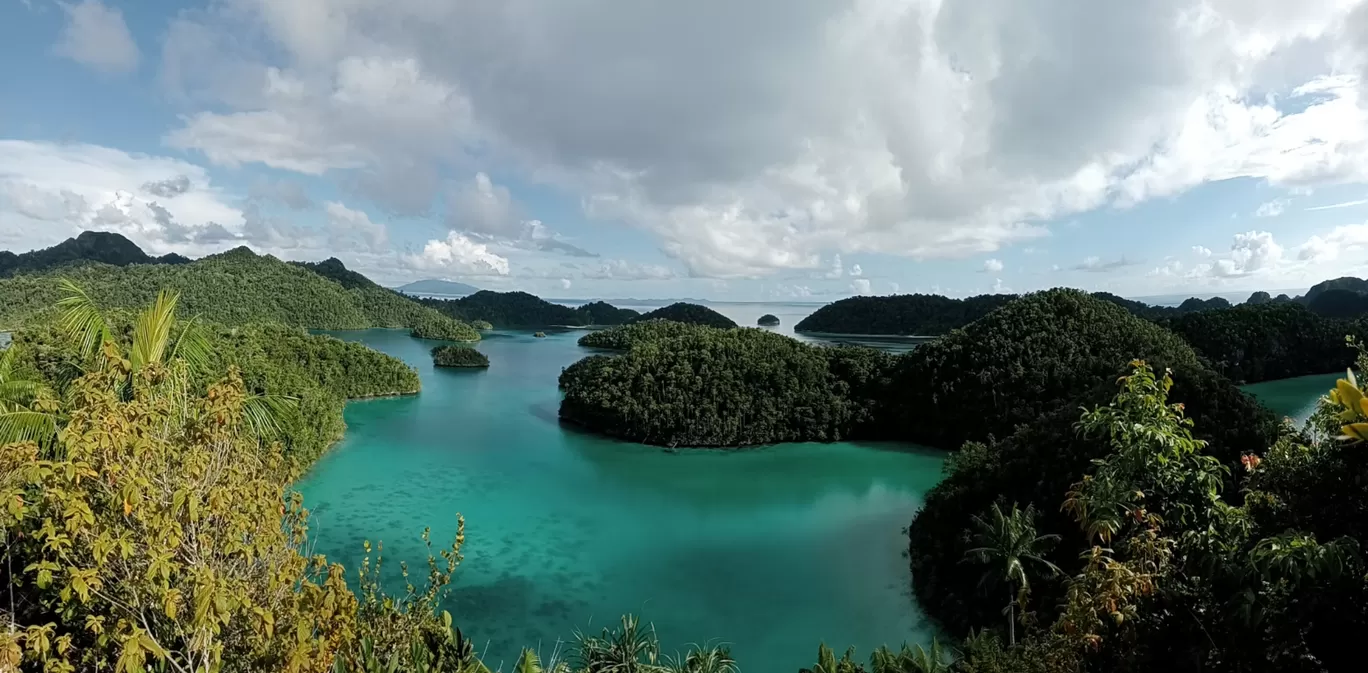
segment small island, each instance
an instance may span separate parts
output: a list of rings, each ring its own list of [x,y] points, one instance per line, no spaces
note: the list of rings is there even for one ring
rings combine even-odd
[[[446,368],[488,368],[490,363],[486,355],[470,347],[448,345],[435,347],[431,352],[435,366]]]
[[[765,314],[760,317],[757,322],[757,325],[764,327],[771,327],[778,326],[780,322],[779,318],[772,314]]]
[[[483,320],[475,320],[471,322],[471,326],[478,330],[484,331],[493,329],[493,325],[487,321]]]
[[[416,338],[444,341],[465,342],[473,342],[481,340],[478,331],[469,324],[438,315],[430,319],[424,320],[412,328],[411,335]]]
[[[693,324],[726,329],[738,327],[735,322],[713,309],[697,304],[682,302],[675,303],[642,315],[636,320],[640,322],[655,320],[668,320],[681,323]]]

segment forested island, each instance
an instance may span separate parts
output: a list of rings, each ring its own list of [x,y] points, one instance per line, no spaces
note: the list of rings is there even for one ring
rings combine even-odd
[[[434,365],[438,367],[449,368],[487,368],[491,364],[486,356],[472,347],[449,346],[438,346],[431,351]]]
[[[1233,384],[1225,370],[1249,377],[1282,375],[1354,355],[1340,332],[1337,350],[1291,356],[1289,349],[1323,345],[1343,323],[1328,322],[1300,306],[1275,301],[1187,314],[1171,321],[1149,321],[1108,300],[1068,289],[1023,296],[905,355],[893,356],[866,349],[808,346],[765,331],[649,323],[597,333],[588,345],[616,348],[622,354],[589,356],[562,373],[562,419],[614,437],[663,446],[728,446],[845,439],[894,439],[955,450],[943,482],[930,493],[908,530],[913,585],[925,611],[963,641],[952,666],[956,671],[1347,670],[1359,657],[1343,638],[1368,628],[1368,582],[1359,549],[1368,531],[1368,463],[1358,460],[1368,427],[1357,381],[1343,381],[1314,420],[1319,430],[1307,437],[1295,433]],[[1219,362],[1200,355],[1194,345],[1228,356]]]
[[[780,319],[776,316],[772,314],[763,314],[757,321],[757,326],[768,327],[778,326],[780,323]]]
[[[479,321],[503,329],[526,329],[542,327],[608,325],[620,325],[635,319],[640,315],[636,310],[615,307],[602,301],[592,302],[574,308],[546,301],[527,292],[498,292],[482,290],[460,299],[423,298],[418,300],[424,305],[452,318],[463,321]]]

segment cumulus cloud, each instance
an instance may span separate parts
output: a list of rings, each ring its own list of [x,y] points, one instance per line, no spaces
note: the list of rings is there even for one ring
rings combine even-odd
[[[570,289],[572,285],[572,281],[563,277],[559,282],[561,289]]]
[[[673,269],[660,265],[636,263],[620,259],[610,259],[603,262],[597,266],[583,270],[582,277],[589,279],[616,280],[667,280],[677,278],[678,274]]]
[[[1276,217],[1282,214],[1290,203],[1288,199],[1276,199],[1264,203],[1259,206],[1254,213],[1256,217],[1264,218],[1271,217]]]
[[[1313,235],[1297,249],[1297,259],[1313,263],[1331,261],[1340,257],[1341,253],[1350,253],[1351,257],[1362,258],[1362,252],[1368,245],[1368,224],[1355,224],[1336,227],[1324,236]]]
[[[854,264],[848,274],[853,277],[858,277],[863,275],[863,271],[861,265],[857,264]]]
[[[98,0],[86,0],[79,4],[59,3],[66,16],[66,21],[54,49],[57,54],[102,72],[123,74],[136,70],[140,57],[139,50],[128,29],[120,10],[107,7]]]
[[[860,295],[867,295],[871,293],[871,282],[869,279],[857,278],[850,283],[850,288],[853,293]]]
[[[995,258],[986,260],[983,264],[982,272],[987,273],[1000,273],[1004,268],[1002,261]]]
[[[1275,242],[1272,233],[1261,231],[1250,231],[1235,235],[1228,258],[1216,260],[1210,271],[1218,277],[1238,277],[1271,270],[1282,261],[1283,248]]]
[[[593,253],[562,239],[539,220],[523,218],[519,207],[506,187],[496,184],[484,172],[479,172],[469,181],[451,186],[446,195],[446,223],[453,229],[512,248],[550,252],[579,257],[597,257]]]
[[[1200,258],[1207,258],[1212,256],[1212,251],[1206,247],[1198,245],[1192,247],[1192,251]]]
[[[509,274],[510,268],[508,259],[491,252],[485,244],[476,242],[459,232],[451,231],[445,240],[429,240],[419,253],[406,256],[405,259],[412,268],[420,270],[437,270],[460,276],[481,276],[492,275],[505,276]]]
[[[1245,177],[1285,186],[1368,179],[1368,112],[1360,95],[1358,34],[1341,30],[1354,3],[1325,0],[1158,0],[1146,3],[864,2],[761,0],[756,3],[667,3],[628,13],[606,0],[573,3],[442,3],[431,0],[354,0],[340,4],[237,0],[172,22],[162,73],[178,94],[205,104],[166,139],[227,165],[255,162],[298,172],[356,171],[369,197],[409,210],[430,201],[442,170],[470,172],[488,165],[578,195],[590,215],[629,222],[659,235],[663,248],[699,276],[742,277],[795,268],[821,272],[829,254],[873,251],[919,258],[979,255],[1050,233],[1042,223],[1110,203],[1123,206],[1219,180]],[[258,48],[213,37],[248,32],[266,39]]]

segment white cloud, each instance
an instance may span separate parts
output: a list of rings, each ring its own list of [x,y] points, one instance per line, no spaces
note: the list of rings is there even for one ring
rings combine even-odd
[[[360,171],[367,195],[400,210],[420,209],[441,186],[441,170],[513,172],[580,197],[589,215],[623,220],[658,234],[663,248],[699,276],[746,277],[792,268],[820,272],[829,254],[874,251],[917,258],[973,256],[1050,233],[1042,223],[1110,203],[1122,205],[1177,193],[1206,182],[1245,176],[1287,187],[1368,179],[1368,117],[1356,77],[1360,49],[1350,0],[1208,0],[1032,5],[1000,0],[981,3],[766,0],[755,3],[666,3],[627,13],[605,0],[572,3],[446,3],[433,0],[350,0],[344,3],[236,0],[171,23],[162,72],[175,94],[204,103],[167,140],[226,164],[256,162],[300,172]],[[262,35],[261,48],[215,37],[226,34]]]
[[[860,264],[854,264],[848,274],[853,277],[858,277],[863,275],[863,270]]]
[[[824,275],[825,278],[830,279],[840,279],[844,274],[844,269],[841,257],[838,253],[833,258],[832,264],[830,268]]]
[[[1192,247],[1192,251],[1200,258],[1207,258],[1212,256],[1212,251],[1206,247],[1198,245]]]
[[[445,240],[429,240],[419,254],[406,256],[406,260],[412,268],[420,270],[439,270],[461,276],[508,275],[510,270],[509,260],[491,252],[485,244],[475,242],[459,232],[451,231]]]
[[[852,292],[859,295],[867,295],[871,293],[871,281],[863,278],[858,278],[850,282],[850,287]]]
[[[54,49],[57,54],[102,72],[109,73],[129,73],[136,69],[140,58],[139,50],[128,29],[120,10],[107,7],[98,0],[86,0],[78,5],[59,3],[66,16],[66,21]]]
[[[632,262],[620,259],[611,259],[604,261],[596,267],[585,269],[582,273],[583,277],[589,279],[620,280],[667,280],[676,278],[678,274],[673,270],[667,267],[659,265]]]
[[[1219,277],[1238,277],[1271,270],[1282,261],[1282,247],[1276,243],[1271,233],[1259,231],[1250,231],[1235,235],[1228,258],[1216,260],[1210,271]]]
[[[471,181],[452,186],[446,193],[446,222],[450,228],[466,232],[510,248],[551,252],[580,257],[593,257],[597,255],[565,241],[538,220],[522,219],[520,210],[506,187],[493,183],[486,173],[478,172]]]
[[[1112,271],[1135,264],[1124,256],[1114,260],[1106,261],[1097,256],[1089,256],[1083,260],[1080,264],[1071,267],[1072,270],[1096,273],[1104,273]]]
[[[1289,204],[1289,200],[1280,198],[1261,204],[1254,213],[1256,217],[1264,218],[1269,217],[1276,217],[1282,214],[1286,209]]]
[[[1361,205],[1368,204],[1368,199],[1359,199],[1319,206],[1306,208],[1305,211],[1315,211],[1346,208],[1353,207]]]
[[[24,249],[49,246],[86,229],[119,232],[160,252],[170,249],[170,240],[188,238],[182,228],[197,230],[213,224],[240,231],[247,219],[213,183],[204,168],[175,159],[128,153],[93,145],[0,140],[0,227],[9,246]]]
[[[1362,259],[1364,249],[1368,247],[1368,223],[1363,224],[1345,225],[1335,228],[1324,236],[1313,235],[1302,245],[1298,247],[1298,259],[1306,262],[1319,263],[1327,262],[1339,258],[1341,253],[1348,252],[1352,258]]]
[[[784,298],[807,298],[812,297],[815,293],[810,287],[802,285],[794,285],[780,284],[769,290],[772,296]]]
[[[995,258],[987,259],[983,264],[982,271],[986,273],[1000,273],[1004,268],[1003,262]]]
[[[572,281],[563,277],[559,282],[561,289],[570,289],[572,285]]]
[[[349,208],[341,203],[335,202],[327,202],[324,207],[330,226],[328,236],[331,248],[381,253],[389,249],[389,236],[385,226],[371,221],[367,213]]]
[[[1011,293],[1011,289],[1004,285],[1003,281],[999,278],[996,278],[992,287],[992,292],[995,294],[1006,294]]]

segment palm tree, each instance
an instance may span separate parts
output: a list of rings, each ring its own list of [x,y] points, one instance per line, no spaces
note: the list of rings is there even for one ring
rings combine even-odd
[[[127,352],[122,352],[113,337],[108,321],[85,291],[68,279],[60,279],[59,285],[63,295],[56,305],[63,310],[59,322],[61,329],[76,343],[79,353],[87,367],[99,371],[122,361],[132,375],[150,366],[169,366],[174,385],[186,384],[184,376],[193,371],[206,371],[211,354],[211,348],[198,316],[187,321],[173,340],[179,294],[171,290],[160,290],[155,301],[136,316],[133,327],[132,342]],[[249,395],[244,404],[244,415],[250,431],[262,440],[274,439],[282,434],[280,419],[297,405],[297,400],[282,395]],[[125,386],[134,380],[131,375]]]
[[[1045,568],[1052,576],[1061,573],[1060,569],[1042,556],[1059,538],[1058,534],[1037,535],[1034,523],[1037,514],[1031,504],[1023,511],[1014,504],[1009,513],[1004,513],[996,502],[986,517],[979,515],[973,516],[973,522],[977,530],[973,539],[978,546],[965,552],[965,559],[990,566],[985,572],[980,586],[1005,579],[1009,586],[1009,603],[1004,611],[1008,617],[1009,643],[1015,646],[1015,608],[1023,603],[1030,587],[1028,563]]]
[[[18,378],[14,372],[14,362],[20,346],[12,345],[0,353],[0,444],[7,444],[32,441],[42,443],[56,434],[56,416],[35,408],[35,403],[50,392],[42,383]]]

